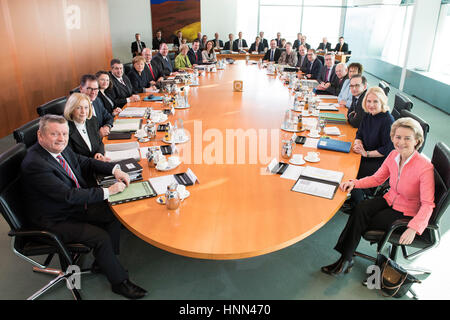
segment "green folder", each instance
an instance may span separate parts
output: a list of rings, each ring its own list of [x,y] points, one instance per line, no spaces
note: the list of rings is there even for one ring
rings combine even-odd
[[[346,122],[346,115],[341,113],[320,113],[320,117],[325,119],[327,120],[343,122]]]
[[[108,200],[111,205],[114,205],[127,202],[134,201],[147,198],[154,197],[157,195],[149,181],[142,181],[140,182],[136,182],[129,185],[123,192],[115,194],[110,196]]]

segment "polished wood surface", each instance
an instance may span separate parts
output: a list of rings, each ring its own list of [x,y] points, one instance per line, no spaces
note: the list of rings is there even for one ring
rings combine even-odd
[[[191,195],[183,201],[177,211],[170,211],[156,202],[156,198],[147,199],[113,206],[113,210],[122,223],[138,237],[157,247],[179,255],[207,259],[236,259],[256,256],[279,250],[295,243],[314,233],[332,218],[346,198],[346,194],[340,191],[330,200],[290,191],[296,181],[283,179],[278,175],[267,175],[265,169],[272,158],[276,157],[281,161],[288,161],[281,158],[281,140],[289,138],[292,134],[279,130],[286,110],[293,102],[292,93],[277,77],[267,75],[264,69],[259,69],[257,65],[248,65],[242,60],[215,73],[207,73],[201,77],[199,87],[191,87],[190,99],[191,109],[178,110],[168,119],[173,123],[175,119],[183,119],[185,128],[192,137],[188,143],[179,146],[184,163],[170,172],[161,172],[148,168],[145,160],[141,160],[145,179],[158,176],[184,172],[190,167],[201,183],[187,188]],[[359,167],[360,155],[310,149],[296,144],[294,153],[320,152],[321,162],[304,164],[344,172],[344,180],[355,178]],[[225,138],[230,129],[242,129],[240,137],[247,133],[245,148],[240,148],[235,138],[234,146],[226,148],[227,143]],[[356,130],[347,125],[338,125],[343,136],[337,138],[353,142]],[[244,80],[244,92],[232,92],[233,80]],[[162,104],[147,102],[128,103],[129,106],[150,106],[160,110]],[[142,145],[162,145],[163,133],[158,133],[157,140]],[[256,162],[249,151],[257,146],[257,151]],[[271,142],[270,133],[273,129],[275,140]],[[252,136],[256,136],[258,141],[252,141]]]
[[[88,73],[94,73],[101,69],[109,70],[109,63],[112,57],[112,51],[107,0],[94,1],[88,0],[59,1],[53,0],[1,0],[0,5],[0,41],[2,45],[0,52],[1,69],[0,86],[0,137],[10,134],[21,125],[38,117],[36,110],[38,106],[51,100],[69,94],[69,91],[79,84],[81,75]]]

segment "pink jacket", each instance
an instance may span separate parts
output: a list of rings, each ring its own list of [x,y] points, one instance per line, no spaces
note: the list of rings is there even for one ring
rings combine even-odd
[[[394,149],[388,156],[374,175],[357,180],[355,180],[355,188],[361,188],[365,189],[381,185],[385,181],[389,178],[390,190],[383,196],[388,204],[396,210],[401,212],[406,216],[415,217],[409,222],[408,227],[414,229],[418,234],[422,234],[428,224],[429,219],[435,206],[434,201],[435,184],[434,181],[434,168],[430,161],[421,155],[416,151],[404,165],[399,176],[399,167],[398,163],[399,153]]]

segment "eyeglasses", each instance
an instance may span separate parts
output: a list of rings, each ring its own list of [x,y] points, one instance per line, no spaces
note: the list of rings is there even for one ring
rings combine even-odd
[[[359,84],[351,85],[348,87],[352,88],[356,88],[361,86],[362,84],[363,83]]]
[[[95,88],[87,87],[86,90],[89,91],[95,91],[93,92],[98,91],[99,91],[99,88]]]

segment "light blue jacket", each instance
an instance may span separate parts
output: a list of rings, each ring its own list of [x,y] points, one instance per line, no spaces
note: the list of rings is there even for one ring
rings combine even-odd
[[[352,101],[352,94],[350,90],[350,79],[346,79],[338,96],[338,101],[342,101],[342,100],[346,101],[346,107],[349,108],[350,108]]]

